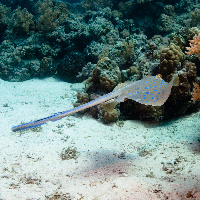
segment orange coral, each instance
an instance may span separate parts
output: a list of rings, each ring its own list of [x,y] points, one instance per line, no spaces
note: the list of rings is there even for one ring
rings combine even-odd
[[[193,83],[194,86],[192,94],[192,100],[197,101],[199,101],[200,99],[200,87],[197,83]]]
[[[185,53],[189,55],[194,54],[198,54],[196,55],[200,56],[200,32],[199,35],[195,35],[193,38],[193,40],[189,40],[190,42],[190,47],[186,47],[186,49],[189,50]]]

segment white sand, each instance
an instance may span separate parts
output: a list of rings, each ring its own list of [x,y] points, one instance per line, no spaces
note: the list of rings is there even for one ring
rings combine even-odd
[[[75,101],[77,90],[84,88],[82,84],[70,84],[51,78],[44,80],[35,79],[21,83],[11,83],[0,80],[0,121],[0,199],[10,200],[41,199],[59,199],[90,200],[145,200],[170,199],[179,200],[186,199],[187,195],[192,199],[200,199],[200,122],[198,113],[163,124],[150,124],[134,121],[125,121],[123,126],[119,127],[116,123],[109,125],[102,124],[89,116],[76,115],[67,117],[57,122],[50,122],[42,126],[41,130],[37,132],[30,130],[12,133],[11,126],[45,117],[53,113],[72,108]],[[77,159],[62,160],[60,156],[62,148],[76,147],[79,154]]]

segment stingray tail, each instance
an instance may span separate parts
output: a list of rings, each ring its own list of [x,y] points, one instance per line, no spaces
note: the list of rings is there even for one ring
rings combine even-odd
[[[34,121],[18,125],[11,128],[13,132],[14,132],[27,129],[34,128],[42,125],[48,122],[49,121],[56,121],[68,115],[68,113],[72,111],[73,110],[75,110],[73,109],[71,110],[69,110],[57,113],[48,117],[44,118]]]

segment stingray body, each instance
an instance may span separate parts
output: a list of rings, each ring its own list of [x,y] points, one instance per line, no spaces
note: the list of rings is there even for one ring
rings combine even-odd
[[[132,99],[142,104],[155,106],[159,106],[163,105],[170,95],[172,86],[177,86],[178,82],[178,76],[174,75],[173,79],[169,83],[164,81],[161,77],[157,76],[147,76],[141,80],[129,83],[124,83],[116,87],[113,91],[98,98],[94,100],[74,108],[61,112],[59,112],[48,117],[27,123],[22,124],[12,127],[12,131],[18,131],[26,129],[33,128],[40,126],[50,121],[56,121],[70,115],[86,109],[92,107],[96,105],[104,104],[106,110],[113,109],[119,102],[123,102],[126,99]]]

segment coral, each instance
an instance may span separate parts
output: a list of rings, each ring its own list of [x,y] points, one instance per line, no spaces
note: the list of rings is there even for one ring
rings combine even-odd
[[[87,93],[82,93],[78,92],[77,94],[77,98],[79,103],[84,104],[88,102],[89,102],[89,98]]]
[[[191,23],[190,21],[191,27],[195,27],[199,25],[200,21],[200,9],[197,8],[189,14],[191,14]]]
[[[101,8],[110,7],[111,9],[112,5],[112,2],[108,0],[83,0],[81,3],[82,7],[86,10],[99,10]]]
[[[4,5],[3,6],[0,2],[0,22],[1,26],[4,25],[6,25],[8,20],[8,17],[10,12],[10,8],[9,8]]]
[[[200,60],[200,32],[199,34],[194,36],[192,41],[191,39],[190,42],[190,47],[186,47],[187,51],[186,50],[186,54],[190,55],[192,54],[196,54],[199,58]]]
[[[170,16],[174,16],[175,15],[174,6],[172,5],[167,5],[164,7],[164,11],[166,15]]]
[[[57,64],[57,71],[58,75],[64,79],[65,80],[73,82],[77,81],[77,79],[76,78],[79,73],[86,62],[85,59],[84,53],[73,50],[64,55],[65,56],[61,59],[58,59]]]
[[[170,36],[170,43],[176,44],[175,45],[180,47],[182,51],[185,47],[185,40],[184,39],[180,34],[172,33]]]
[[[119,116],[119,114],[116,109],[111,110],[113,111],[106,111],[103,117],[105,123],[115,122],[118,118]]]
[[[132,41],[133,40],[129,40],[128,43],[126,40],[122,40],[124,46],[124,50],[122,52],[122,56],[124,60],[129,60],[131,57],[133,53],[134,49],[134,45]]]
[[[29,33],[29,31],[34,29],[34,25],[33,16],[31,13],[30,14],[26,8],[25,8],[21,10],[21,7],[18,7],[13,14],[10,21],[9,21],[8,25],[8,29],[9,29],[11,34],[16,34],[14,35],[21,34],[23,35]]]
[[[187,32],[187,37],[186,35],[187,39],[188,40],[192,40],[194,36],[199,34],[200,33],[200,29],[197,28],[197,27],[194,27],[190,28]]]
[[[113,33],[113,34],[117,31],[114,31],[114,27],[112,23],[110,22],[112,21],[110,21],[105,18],[101,17],[96,17],[94,21],[93,22],[89,24],[88,29],[88,31],[90,35],[93,40],[99,40],[104,43],[107,44],[109,39],[108,36],[109,32],[110,34]],[[113,38],[114,36],[114,38],[117,36],[112,35]]]
[[[167,37],[163,37],[160,35],[154,35],[151,39],[147,40],[147,47],[146,54],[147,58],[151,59],[153,61],[156,59],[160,59],[161,56],[161,52],[164,47],[168,45],[169,45],[169,39]]]
[[[56,2],[54,6],[54,3],[50,0],[44,0],[44,2],[38,1],[37,5],[38,9],[38,11],[40,14],[40,16],[37,23],[37,29],[40,31],[48,32],[49,31],[54,31],[58,26],[59,25],[67,19],[68,15],[68,10],[66,4],[61,1],[60,2]]]
[[[11,81],[23,81],[29,79],[33,77],[43,77],[55,73],[56,67],[54,60],[56,53],[53,48],[50,47],[42,37],[38,34],[33,34],[26,39],[18,39],[13,42],[10,40],[4,40],[0,46],[1,50],[0,55],[3,61],[4,62],[0,62],[0,78]]]
[[[86,83],[86,92],[91,86],[92,85],[88,83],[96,84],[100,85],[100,86],[104,91],[108,92],[112,91],[117,84],[121,81],[121,73],[119,68],[115,62],[111,60],[107,57],[102,58],[104,59],[99,60],[94,70],[93,71],[93,77],[89,78]]]
[[[78,72],[77,78],[83,80],[84,80],[90,77],[91,75],[92,77],[92,72],[95,67],[95,64],[93,64],[90,62],[89,62],[83,67],[81,72]]]
[[[40,67],[40,71],[41,77],[46,76],[50,74],[50,70],[52,63],[52,58],[50,57],[43,57],[42,61],[41,59]]]
[[[164,32],[169,32],[171,31],[173,26],[172,26],[174,22],[173,19],[174,18],[165,14],[161,14],[160,18],[159,19],[159,25],[157,27],[159,31]]]
[[[179,46],[174,45],[176,44],[171,44],[170,46],[163,49],[161,53],[160,64],[160,75],[161,73],[163,77],[167,77],[165,76],[172,74],[176,71],[178,66],[184,61],[185,57],[184,53],[182,51]],[[169,79],[166,80],[169,81]]]
[[[193,83],[194,89],[193,87],[192,98],[191,100],[198,101],[200,100],[200,87],[197,83]]]
[[[0,34],[0,42],[2,42],[3,38],[3,36],[7,28],[8,22],[10,15],[10,8],[9,8],[4,5],[3,6],[0,2],[0,31],[1,29]]]
[[[75,104],[74,102],[74,107],[77,107],[88,102],[89,102],[89,97],[87,93],[85,93],[77,92],[77,96],[76,94],[77,98],[77,102]]]
[[[197,81],[196,72],[196,68],[195,64],[190,62],[186,60],[182,64],[178,72],[179,80],[179,86],[175,87],[172,88],[171,94],[164,106],[165,106],[165,118],[170,118],[174,116],[181,116],[187,113],[190,113],[199,109],[199,104],[194,102],[191,102],[191,92],[193,89],[193,83],[195,82],[199,82]]]
[[[77,159],[79,155],[78,151],[77,153],[77,148],[75,147],[69,147],[67,148],[63,148],[60,155],[61,159],[64,160]]]
[[[138,69],[134,66],[131,66],[130,68],[126,70],[127,74],[127,75],[131,76],[139,73]]]
[[[119,4],[119,9],[122,13],[127,11],[128,10],[133,6],[134,2],[132,1],[126,1],[128,2],[123,2],[125,3],[121,2]]]

